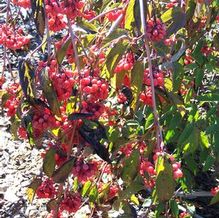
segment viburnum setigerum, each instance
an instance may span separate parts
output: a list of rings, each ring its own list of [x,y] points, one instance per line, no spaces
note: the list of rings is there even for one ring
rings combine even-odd
[[[13,3],[14,4],[21,7],[26,8],[30,8],[31,6],[31,0],[14,0],[12,1]]]
[[[13,50],[22,49],[24,48],[24,46],[28,45],[30,41],[30,38],[24,34],[23,30],[21,27],[17,28],[14,27],[9,25],[3,24],[0,27],[0,44],[3,45],[8,48]]]
[[[6,70],[7,54],[9,49],[17,51],[12,54],[20,55],[20,51],[28,54],[24,60],[34,59],[33,68],[34,76],[31,77],[30,68],[19,69],[20,81],[24,93],[10,85],[6,91],[10,96],[4,95],[3,104],[9,117],[16,120],[16,124],[22,124],[18,130],[18,136],[23,138],[27,135],[32,145],[40,139],[40,146],[46,150],[42,154],[43,162],[42,181],[38,187],[31,187],[39,198],[49,198],[47,207],[56,202],[54,208],[50,208],[52,216],[61,217],[64,211],[73,216],[83,205],[92,206],[90,217],[101,208],[108,204],[115,206],[113,202],[121,204],[125,203],[130,204],[131,193],[138,197],[139,190],[149,189],[152,193],[157,193],[159,202],[168,202],[174,195],[174,184],[180,185],[180,180],[183,176],[187,148],[197,142],[192,141],[194,135],[205,145],[199,150],[199,145],[194,147],[199,152],[210,152],[206,149],[210,143],[209,135],[203,136],[204,129],[199,129],[198,115],[189,108],[196,108],[192,103],[197,101],[197,110],[203,110],[203,105],[198,103],[203,100],[203,96],[197,100],[194,94],[190,102],[189,90],[200,77],[191,69],[194,63],[197,70],[213,67],[216,62],[213,58],[215,51],[209,57],[202,60],[197,55],[197,48],[205,36],[195,43],[191,43],[188,35],[192,32],[187,21],[185,25],[176,22],[176,17],[185,17],[184,5],[174,1],[166,4],[160,3],[158,8],[149,0],[145,6],[143,1],[122,1],[112,2],[106,5],[100,10],[102,2],[72,0],[68,1],[45,0],[37,9],[38,13],[34,13],[34,17],[37,28],[45,33],[43,39],[32,52],[18,50],[27,47],[25,41],[25,32],[20,29],[17,35],[11,29],[11,20],[17,24],[12,13],[8,13],[3,34],[13,33],[11,38],[7,35],[3,37],[2,44],[5,48],[5,68]],[[169,196],[163,199],[163,187],[158,182],[170,181]],[[204,15],[202,20],[198,18],[196,33],[200,33],[206,24],[206,19]],[[195,128],[186,133],[193,134],[183,141],[182,133],[187,126],[191,127],[191,121]],[[175,144],[173,153],[176,158],[168,154],[168,147],[171,143]],[[157,196],[152,195],[153,206],[149,209],[155,212]],[[211,51],[203,46],[202,53],[207,56]],[[215,117],[204,120],[211,126]],[[185,46],[180,47],[179,38],[184,38]],[[25,1],[13,1],[15,5],[21,4]],[[211,19],[215,21],[215,15],[213,11]],[[207,43],[216,47],[217,43]],[[44,14],[47,21],[44,26]],[[169,77],[165,72],[171,72]],[[190,11],[190,4],[186,10]],[[169,215],[169,208],[165,213]],[[169,11],[164,8],[173,8]],[[202,164],[197,161],[197,166]],[[215,103],[211,100],[211,106]],[[163,165],[159,170],[159,164]],[[193,153],[192,148],[189,152]]]

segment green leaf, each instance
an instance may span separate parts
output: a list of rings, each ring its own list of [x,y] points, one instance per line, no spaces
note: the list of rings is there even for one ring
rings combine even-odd
[[[161,18],[162,22],[166,23],[167,22],[171,20],[172,19],[173,19],[174,14],[179,13],[181,13],[181,11],[179,7],[175,7],[168,9],[168,10],[163,13],[162,12]]]
[[[150,128],[154,125],[154,116],[151,112],[147,117],[145,124],[145,128],[146,130]]]
[[[174,69],[173,74],[173,92],[175,92],[179,90],[184,76],[184,69],[182,65],[176,62],[177,63],[173,63],[173,71]]]
[[[140,5],[138,0],[135,0],[134,9],[134,23],[135,21],[134,28],[135,26],[140,34],[141,32],[141,24],[140,9]],[[146,0],[143,0],[145,6],[147,4]],[[145,9],[145,19],[147,16],[147,12]]]
[[[204,64],[204,57],[201,51],[202,46],[203,48],[204,42],[203,40],[199,40],[198,44],[197,45],[191,55],[195,60],[197,64],[201,65]]]
[[[122,88],[123,83],[125,75],[126,75],[126,70],[125,72],[124,70],[120,72],[115,74],[113,78],[112,79],[112,83],[116,83],[115,88],[118,89]]]
[[[179,213],[179,210],[177,202],[174,200],[170,200],[170,205],[171,213],[172,213],[174,217],[178,217]]]
[[[126,50],[128,46],[128,44],[127,42],[123,42],[119,41],[119,42],[114,45],[114,46],[110,51],[106,58],[106,67],[109,73],[110,79],[114,74],[114,70],[120,60],[122,56]]]
[[[59,203],[58,205],[58,200],[54,199],[51,199],[46,205],[47,211],[49,212],[54,211],[57,207],[58,209]]]
[[[209,94],[205,94],[198,96],[197,95],[197,100],[205,102],[208,102],[217,101],[218,103],[219,99],[219,94],[217,93],[207,93]]]
[[[57,97],[57,95],[53,86],[52,82],[49,78],[48,72],[45,69],[41,74],[40,82],[41,82],[42,87],[45,98],[46,98],[51,109],[54,114],[60,117],[61,115],[59,104]]]
[[[35,94],[34,85],[34,70],[30,63],[25,60],[23,60],[19,62],[19,64],[18,68],[19,74],[20,84],[25,97],[28,98],[34,98]]]
[[[129,203],[127,202],[123,202],[122,209],[122,210],[125,212],[117,216],[117,218],[133,218],[137,217],[137,213],[135,207]]]
[[[17,135],[18,127],[19,129],[21,122],[20,124],[20,120],[17,116],[16,114],[15,116],[11,117],[10,121],[11,123],[10,129],[10,133],[12,134],[14,140],[17,140],[18,138],[18,133]]]
[[[160,170],[158,176],[157,175],[156,186],[156,193],[159,201],[161,201],[161,202],[169,200],[172,197],[175,190],[175,183],[173,177],[173,172],[171,164],[166,160],[164,160],[163,166],[163,170]]]
[[[21,121],[23,126],[25,127],[27,134],[30,145],[32,146],[36,143],[35,142],[33,134],[32,120],[32,116],[29,114],[27,114],[23,116]]]
[[[130,199],[130,197],[134,194],[135,194],[144,189],[145,189],[144,182],[141,176],[139,175],[126,187],[127,188],[119,192],[118,200],[115,201],[113,206],[118,208],[119,205],[121,201]]]
[[[126,11],[125,18],[125,29],[131,30],[132,29],[132,25],[134,21],[134,10],[135,0],[130,0]]]
[[[55,159],[56,150],[52,148],[50,148],[47,152],[44,158],[43,163],[43,172],[49,177],[51,177],[52,176],[55,169],[56,162]]]
[[[83,186],[81,194],[83,198],[86,194],[87,194],[92,184],[92,182],[90,181],[86,181],[86,182]]]
[[[28,201],[31,203],[32,203],[33,199],[34,199],[37,188],[41,185],[42,181],[41,179],[35,178],[28,187],[26,191]]]
[[[104,37],[102,44],[103,42],[104,47],[108,46],[108,42],[109,43],[114,40],[117,39],[122,36],[128,36],[128,32],[127,31],[123,29],[118,28],[115,30],[105,38]]]
[[[211,205],[215,204],[219,202],[219,191],[211,200],[210,205]]]
[[[44,7],[43,0],[31,0],[31,5],[32,13],[34,20],[35,24],[39,34],[42,36],[43,36],[45,28],[45,20]]]
[[[142,84],[144,73],[144,67],[142,61],[136,61],[131,72],[131,89],[133,93],[133,98],[134,98],[132,102],[132,108],[135,108],[138,101],[140,92],[142,89]]]
[[[77,22],[77,26],[81,27],[83,29],[87,32],[93,34],[97,33],[97,31],[98,31],[96,26],[94,24],[90,23],[85,20],[81,20]]]
[[[181,145],[185,142],[192,133],[193,127],[194,129],[194,124],[190,123],[192,124],[187,124],[187,125],[182,132],[182,133],[179,138],[178,140],[178,144]]]
[[[194,127],[192,131],[190,136],[189,137],[186,142],[188,142],[184,145],[183,150],[186,155],[187,154],[192,153],[197,150],[198,146],[199,148],[200,131],[197,127]]]
[[[75,162],[75,157],[73,157],[67,161],[60,167],[54,172],[52,178],[55,183],[64,183],[65,181],[68,177],[71,172]]]
[[[202,82],[204,75],[204,70],[200,68],[196,68],[194,71],[195,77],[195,85],[197,89],[202,83]]]
[[[208,155],[208,156],[203,166],[203,171],[205,172],[209,170],[214,164],[215,160],[215,157],[211,156],[213,155]]]
[[[93,116],[93,113],[73,113],[68,116],[68,120],[74,121],[73,120],[83,119]]]
[[[138,169],[139,165],[140,158],[139,160],[140,154],[138,150],[134,150],[130,156],[126,159],[125,160],[124,166],[122,172],[122,176],[121,176],[124,182],[128,184],[132,182],[135,177],[136,177],[137,173],[136,169]]]
[[[98,196],[98,190],[96,185],[92,187],[89,193],[89,198],[90,202],[95,202],[97,200]]]
[[[71,43],[71,38],[68,38],[64,43],[61,48],[56,51],[56,58],[58,62],[58,64],[61,64],[66,54],[67,50],[69,47]]]
[[[172,34],[177,33],[177,31],[181,29],[181,28],[185,26],[186,22],[186,14],[181,10],[177,11],[177,12],[173,14],[173,21],[170,25],[167,30],[167,37],[171,36]]]
[[[201,144],[205,147],[203,148],[209,148],[210,147],[210,143],[209,142],[208,137],[205,132],[201,131],[200,134],[200,140]]]
[[[189,6],[186,12],[186,23],[190,24],[189,23],[189,22],[192,18],[194,15],[195,10],[196,6],[196,2],[194,1],[189,1],[189,5],[187,6]],[[188,27],[189,29],[189,24]]]

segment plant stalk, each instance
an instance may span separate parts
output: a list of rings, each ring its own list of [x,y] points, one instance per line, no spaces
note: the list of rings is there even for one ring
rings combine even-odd
[[[146,22],[144,10],[144,5],[143,0],[139,0],[140,8],[140,13],[141,21],[143,29],[143,33],[145,41],[145,46],[148,63],[149,72],[151,85],[152,99],[153,105],[154,123],[156,127],[157,145],[157,149],[163,151],[163,140],[161,127],[159,123],[159,117],[156,105],[155,89],[153,76],[152,63],[150,53],[151,55],[150,50],[146,33]]]

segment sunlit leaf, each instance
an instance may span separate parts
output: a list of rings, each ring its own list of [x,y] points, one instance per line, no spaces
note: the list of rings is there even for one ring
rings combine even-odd
[[[139,95],[142,89],[143,80],[144,72],[144,67],[142,62],[138,61],[137,63],[136,61],[131,72],[131,89],[133,93],[133,97],[134,99],[131,106],[133,107],[131,108],[135,108],[137,103],[139,99]]]
[[[24,60],[21,60],[19,63],[18,69],[19,73],[20,84],[25,97],[28,98],[33,98],[35,96],[34,85],[34,70],[33,68],[28,61]]]
[[[86,194],[87,194],[92,184],[92,182],[88,180],[87,182],[86,180],[86,182],[83,186],[81,194],[83,198]]]
[[[110,75],[110,79],[114,74],[114,70],[120,60],[122,56],[126,50],[128,46],[128,43],[127,42],[123,42],[119,41],[118,43],[114,45],[114,46],[110,51],[106,58],[106,66],[108,71]]]
[[[159,200],[160,201],[166,201],[170,199],[172,197],[175,190],[175,183],[173,177],[173,172],[171,164],[167,161],[165,160],[163,164],[163,170],[160,170],[160,172],[158,174],[156,182],[156,193]]]
[[[49,177],[51,177],[52,176],[55,169],[56,162],[55,159],[56,150],[52,148],[50,148],[46,153],[46,154],[43,161],[43,170],[45,174]]]
[[[210,205],[211,205],[215,204],[219,202],[219,191],[211,200]]]
[[[28,201],[29,201],[31,204],[33,200],[37,189],[41,184],[42,182],[42,180],[37,178],[35,179],[34,179],[28,187],[26,191]]]
[[[133,22],[134,22],[134,10],[135,0],[130,0],[126,11],[125,18],[125,28],[129,30],[131,30]]]
[[[97,200],[98,196],[98,190],[96,185],[92,187],[89,193],[89,198],[90,202],[95,202]]]
[[[71,172],[75,162],[75,157],[73,157],[67,161],[54,172],[52,176],[53,181],[57,183],[61,183],[65,182],[65,181],[68,177]]]
[[[131,155],[131,156],[126,159],[124,165],[122,172],[122,179],[127,183],[131,183],[137,174],[137,171],[136,170],[139,166],[139,155],[140,157],[139,151],[135,150],[134,150]]]
[[[31,4],[32,12],[35,24],[40,35],[43,36],[45,28],[45,20],[44,7],[43,0],[31,0]]]
[[[71,40],[72,39],[68,38],[61,47],[61,48],[56,51],[56,58],[59,64],[61,64],[63,60],[66,55],[67,49],[69,48],[71,41]]]
[[[53,86],[52,82],[49,78],[48,73],[45,69],[41,74],[40,82],[41,82],[42,87],[44,95],[45,96],[52,111],[55,115],[59,116],[61,115],[60,110],[59,103],[57,97],[57,95]]]

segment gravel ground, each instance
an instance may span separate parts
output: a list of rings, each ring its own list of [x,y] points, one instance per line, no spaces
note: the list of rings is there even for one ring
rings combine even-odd
[[[45,204],[41,200],[34,201],[32,205],[28,202],[26,194],[26,190],[32,179],[35,175],[39,174],[40,168],[42,165],[42,160],[40,156],[41,151],[36,149],[31,149],[27,142],[17,141],[13,141],[11,135],[8,130],[9,123],[6,118],[0,117],[0,218],[24,218],[26,217],[31,218],[42,217],[46,217],[47,213],[46,211]]]

